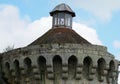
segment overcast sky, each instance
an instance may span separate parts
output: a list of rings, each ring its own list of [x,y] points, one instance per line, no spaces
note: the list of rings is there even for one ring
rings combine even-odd
[[[14,48],[22,47],[26,46],[36,39],[42,35],[51,28],[52,22],[51,24],[52,19],[49,14],[50,11],[57,5],[61,3],[65,3],[69,5],[74,11],[76,14],[76,16],[73,21],[73,29],[79,34],[90,42],[94,44],[101,45],[103,45],[107,47],[109,52],[116,56],[115,57],[115,58],[120,60],[120,0],[0,0],[0,52],[2,52],[7,46],[11,46],[13,45],[16,47]]]

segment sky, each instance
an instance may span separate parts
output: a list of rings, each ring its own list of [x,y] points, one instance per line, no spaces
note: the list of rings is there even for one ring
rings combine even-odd
[[[24,47],[26,46],[42,35],[51,28],[52,24],[52,18],[49,14],[50,11],[57,5],[61,3],[65,3],[69,5],[76,14],[76,17],[74,17],[73,22],[73,30],[74,30],[80,35],[86,39],[93,44],[98,45],[102,45],[107,47],[108,51],[109,52],[114,55],[116,59],[120,60],[120,0],[0,0],[0,52],[3,52],[5,48],[7,48],[9,46],[13,46],[16,48],[20,47]]]

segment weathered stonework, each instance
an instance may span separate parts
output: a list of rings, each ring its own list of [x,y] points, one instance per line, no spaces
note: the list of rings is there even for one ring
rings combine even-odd
[[[31,84],[54,84],[52,83],[59,84],[100,84],[98,83],[105,84],[117,84],[118,70],[118,66],[119,62],[116,60],[115,60],[114,56],[107,52],[107,48],[103,46],[93,45],[70,44],[69,44],[40,44],[42,45],[30,46],[13,50],[3,54],[2,56],[3,58],[4,56],[2,65],[6,78],[10,79],[9,80],[10,84],[16,84],[17,80],[20,84],[24,84],[26,82],[32,82],[34,81],[35,82]],[[40,70],[44,70],[43,72]],[[56,59],[56,61],[53,60]],[[40,64],[41,62],[42,64],[42,65]],[[57,71],[55,70],[56,68],[57,70]]]

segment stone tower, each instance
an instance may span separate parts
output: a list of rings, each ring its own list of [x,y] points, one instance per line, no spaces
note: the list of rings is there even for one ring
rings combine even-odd
[[[53,17],[52,28],[42,36],[27,46],[23,48],[20,48],[16,49],[0,54],[0,66],[1,64],[0,71],[1,71],[0,76],[0,84],[117,84],[118,76],[118,71],[119,61],[115,59],[113,55],[108,52],[106,47],[97,45],[94,45],[89,42],[76,33],[72,28],[72,18],[75,17],[75,14],[69,6],[63,3],[55,7],[49,14]]]

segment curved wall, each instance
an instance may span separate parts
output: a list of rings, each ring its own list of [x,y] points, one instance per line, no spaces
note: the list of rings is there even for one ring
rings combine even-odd
[[[31,84],[29,83],[36,84],[82,84],[99,84],[97,83],[106,84],[115,84],[117,83],[118,75],[118,62],[119,61],[115,60],[114,56],[107,52],[107,48],[103,46],[94,45],[90,45],[70,44],[41,44],[43,45],[25,47],[10,51],[3,54],[4,59],[3,57],[2,69],[5,74],[5,76],[10,84]]]

